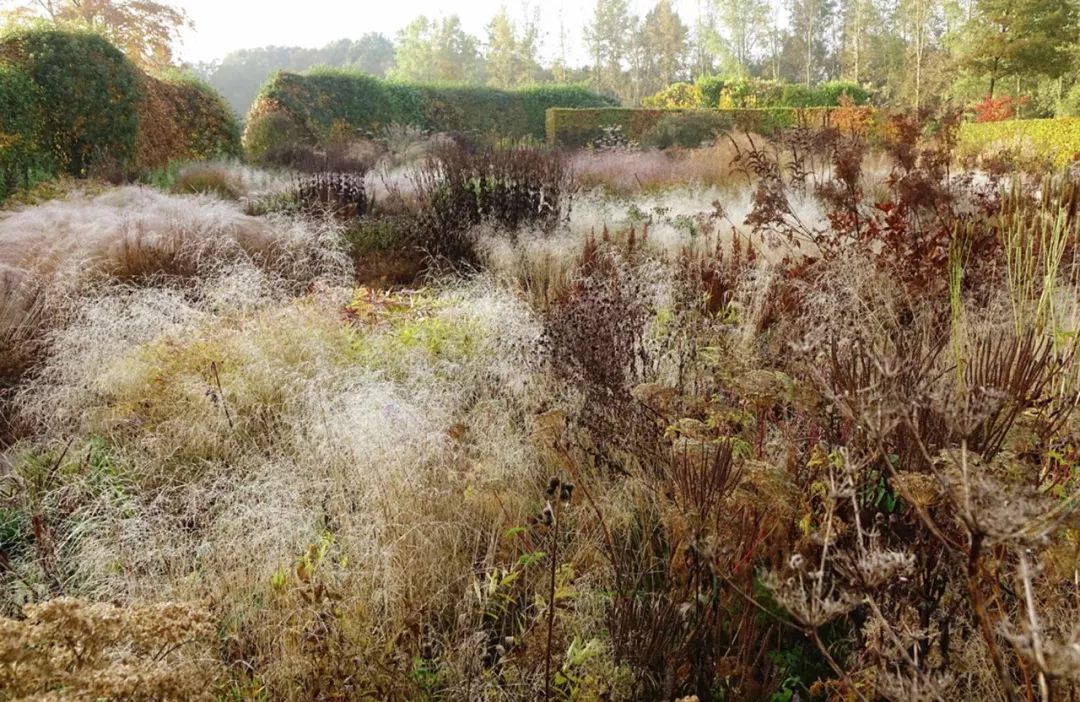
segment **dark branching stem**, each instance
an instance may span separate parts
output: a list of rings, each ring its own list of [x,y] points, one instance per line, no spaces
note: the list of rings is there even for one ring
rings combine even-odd
[[[218,398],[219,398],[226,418],[231,431],[235,431],[235,429],[231,415],[224,394],[220,378],[216,361],[211,361],[211,370],[214,376],[215,382],[217,386]]]
[[[556,500],[553,506],[554,522],[552,528],[551,552],[550,558],[548,614],[546,638],[544,683],[545,687],[544,700],[549,702],[551,698],[551,673],[553,638],[555,618],[555,603],[559,530],[561,519],[560,503]]]

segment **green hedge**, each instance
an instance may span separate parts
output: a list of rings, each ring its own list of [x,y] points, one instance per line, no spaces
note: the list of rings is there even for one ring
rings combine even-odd
[[[19,67],[28,74],[37,89],[35,98],[40,108],[41,119],[37,140],[40,156],[50,158],[54,171],[82,176],[93,164],[101,162],[124,163],[133,155],[138,124],[135,110],[140,97],[137,68],[117,49],[97,34],[54,29],[30,29],[11,32],[0,39],[0,58]]]
[[[16,67],[9,64],[0,63],[0,201],[17,188],[29,184],[29,175],[36,165],[36,141],[37,129],[40,118],[34,83],[28,74]]]
[[[209,88],[187,78],[156,79],[144,74],[102,36],[89,32],[37,27],[16,29],[0,35],[0,200],[18,186],[28,185],[32,175],[45,178],[61,174],[84,176],[99,167],[113,173],[130,174],[140,169],[160,166],[172,158],[196,158],[239,153],[239,126],[222,99]]]
[[[367,75],[347,71],[322,69],[302,75],[280,71],[264,86],[248,116],[243,143],[250,154],[257,158],[275,146],[294,141],[316,144],[325,142],[336,129],[372,131],[393,123],[416,125],[434,131],[457,131],[517,138],[530,137],[543,140],[545,132],[545,111],[551,107],[595,107],[612,105],[611,101],[578,86],[544,86],[507,91],[482,87],[418,85],[384,81]]]
[[[551,145],[566,147],[584,147],[603,137],[606,129],[617,128],[623,137],[629,141],[639,143],[664,119],[674,115],[693,111],[672,109],[596,108],[572,109],[554,108],[546,112],[546,137]],[[770,135],[794,126],[827,126],[832,108],[765,108],[759,109],[703,110],[705,114],[723,117],[728,127],[742,131]]]
[[[1080,117],[1061,117],[1050,119],[1013,120],[979,123],[966,123],[961,126],[958,138],[958,153],[962,156],[978,156],[994,152],[1012,155],[1020,159],[1032,158],[1047,161],[1056,167],[1064,167],[1080,160]]]

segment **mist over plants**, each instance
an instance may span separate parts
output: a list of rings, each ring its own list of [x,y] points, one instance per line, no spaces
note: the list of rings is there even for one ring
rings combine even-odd
[[[688,26],[665,1],[637,21],[615,0],[600,0],[587,34],[596,62],[580,71],[539,62],[539,23],[503,9],[485,41],[468,39],[452,17],[414,22],[393,42],[373,37],[295,55],[294,71],[265,76],[242,125],[215,89],[172,65],[171,39],[188,18],[171,4],[116,1],[18,5],[0,44],[0,700],[652,701],[1066,700],[1079,694],[1080,200],[1076,119],[1064,116],[1074,18],[1071,6],[813,4],[781,8],[711,5],[713,23]],[[234,65],[271,59],[277,50],[244,54]],[[963,36],[994,56],[976,61]],[[451,62],[439,45],[474,57]],[[1046,102],[1052,79],[1063,102]]]

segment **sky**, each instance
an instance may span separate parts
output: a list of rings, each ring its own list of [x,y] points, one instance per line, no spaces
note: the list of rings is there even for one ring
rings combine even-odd
[[[368,32],[380,32],[393,39],[399,29],[419,15],[437,17],[458,14],[466,31],[483,38],[486,25],[502,4],[506,6],[512,17],[521,17],[527,4],[521,0],[361,0],[352,2],[337,0],[288,0],[277,2],[262,0],[171,0],[170,4],[183,8],[195,23],[195,29],[184,32],[178,54],[183,61],[206,62],[221,58],[231,51],[268,45],[318,47],[340,38],[356,39]],[[545,35],[543,58],[548,61],[558,56],[560,7],[567,36],[568,63],[581,64],[585,58],[581,46],[582,28],[590,21],[595,0],[547,0],[540,4],[542,29]],[[674,4],[687,26],[693,26],[700,0],[675,0]],[[631,10],[643,17],[656,0],[630,0]]]

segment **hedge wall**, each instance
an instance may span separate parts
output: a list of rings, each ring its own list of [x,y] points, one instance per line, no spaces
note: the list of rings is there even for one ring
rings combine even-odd
[[[624,138],[634,142],[640,142],[647,132],[663,119],[673,114],[688,112],[688,110],[617,108],[596,108],[574,109],[553,108],[548,110],[546,116],[546,134],[548,142],[553,145],[567,147],[580,147],[588,145],[603,136],[607,128],[618,128]],[[798,125],[823,126],[828,124],[830,115],[834,108],[776,108],[748,109],[706,110],[701,112],[713,115],[719,114],[729,118],[728,127],[742,131],[763,134],[772,134],[782,129]]]
[[[961,156],[977,156],[996,151],[1010,152],[1022,159],[1027,153],[1038,160],[1046,159],[1056,167],[1064,167],[1080,160],[1080,117],[1060,117],[1048,119],[1015,120],[962,124],[958,137],[958,151]]]
[[[30,176],[47,177],[62,174],[84,176],[98,167],[114,173],[129,174],[160,166],[175,158],[201,158],[224,153],[239,153],[239,127],[227,106],[211,89],[186,78],[156,79],[142,73],[121,52],[100,36],[92,33],[39,27],[13,30],[0,36],[0,200],[18,186],[29,184]]]
[[[245,149],[256,159],[275,146],[292,141],[314,144],[325,142],[335,130],[343,126],[352,130],[372,131],[391,123],[410,124],[434,131],[452,131],[543,139],[545,132],[545,111],[551,107],[609,107],[613,102],[578,86],[544,86],[508,91],[479,87],[417,85],[383,81],[364,74],[338,70],[319,70],[302,75],[280,71],[265,85],[248,115],[244,138]]]
[[[18,187],[27,185],[29,172],[35,163],[36,131],[40,116],[34,83],[28,74],[16,67],[5,63],[0,63],[0,201]]]

